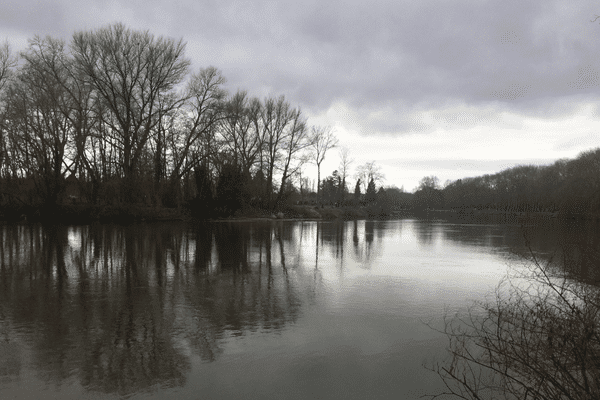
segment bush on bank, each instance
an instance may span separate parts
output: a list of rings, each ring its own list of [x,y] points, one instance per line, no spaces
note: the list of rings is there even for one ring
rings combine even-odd
[[[431,399],[446,393],[464,399],[533,399],[558,400],[568,399],[579,400],[600,398],[600,288],[596,283],[588,282],[549,261],[545,263],[533,256],[528,261],[524,272],[506,279],[497,289],[493,300],[475,304],[468,312],[447,318],[443,332],[448,340],[448,355],[446,359],[428,367],[438,373],[449,391],[431,396]]]

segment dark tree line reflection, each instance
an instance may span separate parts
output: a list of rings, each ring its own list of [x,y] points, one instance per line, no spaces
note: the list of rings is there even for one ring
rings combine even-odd
[[[289,227],[269,224],[248,226],[242,224],[226,223],[194,227],[164,224],[122,226],[100,225],[80,227],[2,226],[0,231],[0,379],[5,381],[18,378],[22,372],[19,351],[26,348],[31,349],[32,365],[39,377],[49,382],[60,383],[76,372],[78,380],[89,390],[124,394],[138,392],[151,387],[167,387],[183,385],[190,367],[189,351],[206,361],[216,360],[221,352],[220,341],[225,335],[241,335],[248,331],[264,329],[281,329],[299,317],[305,292],[310,285],[310,277],[303,277],[288,252],[299,247]]]
[[[464,245],[488,247],[493,250],[508,251],[511,258],[519,260],[529,259],[534,256],[542,265],[550,263],[561,272],[566,272],[576,279],[595,284],[600,284],[600,221],[585,221],[565,219],[547,221],[527,222],[518,225],[471,224],[449,229],[441,229],[439,222],[426,221],[419,225],[418,236],[421,243],[426,244],[432,244],[435,234],[443,235],[443,240],[449,240]]]
[[[108,393],[129,394],[154,388],[184,385],[194,356],[208,362],[218,360],[227,337],[265,330],[281,330],[298,319],[304,308],[316,300],[322,279],[321,271],[334,263],[342,274],[347,257],[366,269],[382,251],[386,229],[398,234],[411,226],[419,246],[431,246],[439,239],[467,246],[481,246],[526,254],[530,248],[540,257],[555,257],[564,260],[562,265],[587,280],[599,281],[600,239],[598,224],[555,223],[552,227],[526,227],[523,231],[514,227],[495,225],[442,226],[440,222],[372,221],[347,222],[275,222],[253,223],[227,222],[194,226],[164,223],[123,226],[95,225],[79,227],[0,225],[0,383],[18,379],[24,368],[33,368],[41,379],[58,384],[74,377],[87,389]],[[26,367],[23,361],[25,352],[30,355]]]

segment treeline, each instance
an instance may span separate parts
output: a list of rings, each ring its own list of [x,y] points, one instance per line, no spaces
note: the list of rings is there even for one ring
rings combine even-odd
[[[101,205],[139,205],[165,207],[189,206],[201,215],[228,215],[241,207],[250,206],[274,209],[295,189],[291,182],[298,179],[302,165],[309,160],[309,150],[325,130],[308,126],[305,117],[283,97],[253,98],[241,89],[231,95],[224,89],[225,79],[217,68],[210,67],[191,73],[183,42],[129,29],[120,23],[95,30],[76,32],[68,42],[50,37],[30,39],[28,48],[18,55],[11,54],[8,44],[0,49],[0,204],[5,207],[17,204],[49,208],[68,202]]]
[[[389,216],[393,211],[410,208],[411,204],[412,194],[394,186],[386,187],[382,185],[384,178],[380,167],[376,165],[374,161],[366,163],[357,167],[355,175],[356,180],[353,191],[349,191],[346,182],[346,174],[342,157],[339,170],[334,170],[331,174],[321,181],[319,193],[301,191],[301,197],[303,203],[327,206],[361,209],[365,212],[354,215],[381,216],[379,217]]]
[[[457,209],[466,208],[507,212],[556,212],[565,214],[600,215],[600,148],[581,153],[577,158],[571,160],[561,159],[550,165],[544,166],[525,165],[507,169],[495,174],[461,179],[448,183],[442,189],[435,177],[424,177],[413,197],[413,207],[420,209]]]

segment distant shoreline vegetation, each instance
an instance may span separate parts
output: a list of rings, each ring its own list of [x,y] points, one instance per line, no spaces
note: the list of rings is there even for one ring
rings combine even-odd
[[[442,189],[438,186],[435,177],[424,178],[412,200],[414,208],[436,210],[455,210],[456,212],[526,214],[544,215],[552,217],[600,218],[600,148],[583,152],[573,160],[561,159],[548,166],[521,165],[493,174],[461,179],[447,183]]]
[[[409,213],[426,216],[441,213],[446,215],[540,213],[594,217],[600,215],[600,150],[587,151],[574,160],[561,160],[547,167],[519,166],[491,175],[462,179],[440,186],[436,177],[424,177],[414,194],[395,187],[383,187],[382,169],[373,162],[355,167],[353,192],[349,186],[351,160],[348,149],[340,149],[340,166],[323,180],[320,167],[328,151],[339,145],[330,127],[309,126],[300,109],[290,104],[283,96],[258,99],[241,90],[230,94],[224,89],[225,79],[216,67],[207,67],[191,73],[183,42],[114,24],[94,31],[76,32],[68,43],[51,37],[30,39],[28,48],[17,56],[11,53],[8,43],[0,48],[0,220],[64,222],[162,220],[169,219],[268,218],[349,219],[397,216]],[[317,166],[317,180],[310,179],[302,173],[309,162]]]

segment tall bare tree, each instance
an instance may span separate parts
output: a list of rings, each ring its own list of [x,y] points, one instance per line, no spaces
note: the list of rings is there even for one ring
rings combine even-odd
[[[331,127],[326,127],[314,126],[311,128],[312,140],[313,160],[317,167],[317,199],[320,200],[320,186],[321,188],[320,169],[321,165],[325,158],[327,152],[338,145],[338,141]]]
[[[0,47],[0,98],[4,98],[4,90],[7,84],[15,66],[16,66],[17,58],[13,55],[8,40]],[[0,177],[10,175],[10,160],[9,149],[10,147],[6,133],[5,134],[4,118],[0,118]],[[5,110],[6,102],[2,101],[0,104],[0,114],[3,114]]]
[[[4,88],[15,67],[17,63],[17,57],[12,53],[10,45],[8,41],[5,41],[0,47],[0,91]]]
[[[192,75],[188,83],[185,95],[186,100],[175,114],[175,119],[170,124],[168,131],[168,144],[172,164],[170,176],[170,181],[176,181],[209,158],[212,150],[211,143],[219,122],[225,118],[224,107],[226,92],[223,87],[225,79],[216,67],[207,67]]]
[[[276,170],[286,155],[282,154],[282,149],[287,138],[289,130],[295,128],[300,116],[300,111],[292,108],[282,95],[275,99],[271,97],[264,100],[256,121],[256,126],[260,133],[261,147],[261,170],[266,169],[266,175],[265,200],[270,207],[272,198],[274,185],[274,177]]]
[[[276,203],[280,204],[285,193],[286,186],[292,176],[297,174],[308,159],[308,155],[303,151],[313,145],[313,139],[306,127],[305,121],[302,117],[299,108],[290,113],[290,123],[283,140],[281,148],[282,152],[282,159],[280,168],[281,172],[281,181]]]
[[[341,201],[344,201],[345,196],[347,189],[347,184],[346,179],[348,176],[350,167],[354,160],[350,157],[349,153],[349,149],[347,147],[343,147],[339,149],[339,153],[340,163],[338,169],[341,176],[342,183],[341,194]]]
[[[384,179],[384,175],[381,170],[381,167],[375,164],[375,161],[371,161],[357,167],[356,176],[357,180],[361,179],[360,180],[364,188],[364,192],[367,192],[368,185],[371,180],[376,184],[381,184]]]
[[[131,190],[141,159],[145,156],[146,146],[163,115],[180,104],[176,101],[165,101],[176,89],[188,72],[189,62],[184,56],[184,42],[162,37],[156,38],[147,31],[143,32],[130,30],[120,23],[93,31],[74,33],[71,48],[77,64],[89,83],[93,86],[108,112],[102,117],[113,137],[121,158],[122,173],[125,180],[126,200],[133,201]]]
[[[248,177],[252,168],[257,160],[261,147],[261,139],[256,121],[262,106],[257,98],[249,98],[246,91],[238,91],[225,103],[225,117],[222,124],[222,133],[225,145],[229,152],[232,156],[234,164],[239,166],[244,176]]]
[[[10,105],[6,115],[9,121],[13,140],[17,145],[13,148],[22,154],[20,161],[27,176],[33,179],[42,202],[48,206],[55,206],[64,183],[64,176],[75,158],[73,126],[69,117],[69,98],[64,81],[66,77],[60,65],[64,62],[65,55],[62,42],[50,39],[42,40],[37,37],[30,41],[29,48],[21,54],[24,61],[9,89],[7,101]]]
[[[52,82],[55,86],[55,93],[60,92],[60,97],[55,101],[57,109],[61,112],[69,126],[70,132],[69,146],[67,148],[65,167],[67,172],[75,175],[83,181],[87,178],[92,186],[92,193],[88,193],[93,201],[97,201],[98,192],[101,178],[99,163],[95,159],[95,153],[104,145],[98,132],[99,128],[97,117],[98,110],[94,107],[98,104],[93,95],[93,91],[90,85],[86,84],[80,71],[75,68],[74,61],[63,40],[50,37],[41,38],[36,36],[30,42],[29,49],[21,55],[27,64],[39,74],[43,74],[46,84]]]

